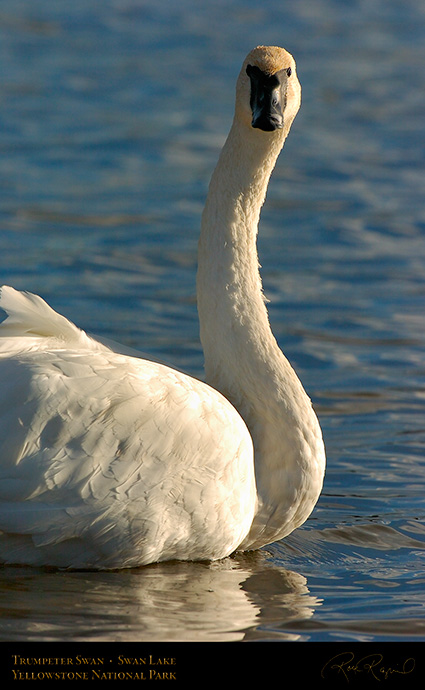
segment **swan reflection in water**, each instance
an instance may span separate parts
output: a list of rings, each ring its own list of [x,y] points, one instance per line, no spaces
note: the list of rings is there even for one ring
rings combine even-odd
[[[284,629],[293,622],[310,619],[321,602],[309,593],[306,579],[300,574],[276,567],[263,552],[255,552],[212,563],[170,563],[113,572],[61,572],[22,567],[6,567],[0,575],[0,593],[3,600],[3,640],[111,642],[130,641],[173,642],[225,642],[267,639],[267,631],[261,632],[261,626],[273,626],[273,639],[296,640],[301,636]]]

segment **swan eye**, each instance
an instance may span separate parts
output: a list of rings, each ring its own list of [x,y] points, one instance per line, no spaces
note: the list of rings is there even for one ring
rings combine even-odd
[[[288,67],[286,71],[288,77],[290,77],[292,73],[292,71],[291,67]]]

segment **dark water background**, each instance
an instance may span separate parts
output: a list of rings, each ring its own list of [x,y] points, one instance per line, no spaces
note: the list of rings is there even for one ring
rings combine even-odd
[[[273,330],[313,400],[322,424],[329,459],[323,494],[310,520],[288,538],[262,551],[213,564],[166,564],[128,572],[70,573],[17,568],[0,569],[0,641],[346,641],[425,640],[425,172],[425,5],[422,0],[296,0],[206,0],[162,0],[0,0],[0,282],[41,294],[50,304],[87,330],[122,341],[202,377],[202,365],[195,300],[196,250],[200,216],[210,176],[233,116],[234,84],[245,54],[258,43],[282,45],[296,56],[304,102],[272,179],[258,241]]]

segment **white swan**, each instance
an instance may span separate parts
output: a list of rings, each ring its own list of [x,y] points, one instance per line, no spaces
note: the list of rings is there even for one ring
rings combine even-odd
[[[300,89],[293,57],[280,47],[257,47],[246,58],[238,80],[234,122],[212,178],[202,221],[197,286],[201,334],[208,385],[163,365],[122,354],[90,337],[50,308],[40,297],[3,287],[0,306],[9,314],[0,329],[0,562],[55,566],[69,568],[124,568],[168,560],[213,560],[225,557],[238,549],[255,549],[285,536],[307,519],[321,491],[326,461],[320,427],[305,391],[272,335],[264,302],[256,248],[257,225],[269,178],[300,104]]]

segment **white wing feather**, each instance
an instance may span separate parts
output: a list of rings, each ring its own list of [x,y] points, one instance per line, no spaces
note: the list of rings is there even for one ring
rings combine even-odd
[[[9,315],[0,327],[0,558],[3,562],[98,568],[130,567],[168,559],[193,560],[222,558],[234,551],[250,529],[256,502],[252,442],[242,418],[222,395],[205,384],[161,364],[120,354],[96,341],[54,311],[41,298],[4,287],[1,293],[0,305]]]

